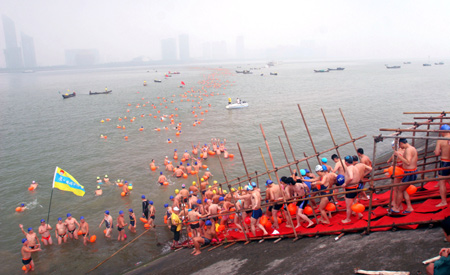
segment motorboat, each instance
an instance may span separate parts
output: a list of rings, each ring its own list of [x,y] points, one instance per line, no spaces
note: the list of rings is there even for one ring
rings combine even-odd
[[[235,109],[244,108],[249,106],[247,102],[243,101],[244,102],[238,103],[228,104],[226,107],[226,109]]]

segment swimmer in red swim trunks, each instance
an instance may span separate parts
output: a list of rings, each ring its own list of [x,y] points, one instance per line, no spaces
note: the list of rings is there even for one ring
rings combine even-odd
[[[41,236],[41,240],[44,244],[45,245],[52,245],[52,240],[50,232],[51,229],[52,231],[52,227],[48,224],[46,224],[44,219],[41,219],[41,224],[38,229],[38,231]]]

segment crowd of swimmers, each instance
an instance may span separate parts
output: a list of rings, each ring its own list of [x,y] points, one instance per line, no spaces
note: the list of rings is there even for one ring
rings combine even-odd
[[[346,218],[340,222],[344,224],[350,223],[351,214],[361,218],[363,214],[352,212],[352,206],[357,199],[368,200],[369,198],[362,190],[372,171],[372,162],[364,153],[364,149],[358,148],[357,155],[340,158],[335,154],[331,156],[334,166],[330,166],[327,158],[322,158],[320,163],[315,168],[316,175],[307,169],[296,170],[290,175],[281,177],[277,183],[269,179],[265,183],[265,195],[264,198],[258,184],[251,182],[241,187],[224,190],[216,180],[212,180],[213,175],[207,168],[199,182],[194,181],[190,186],[182,185],[180,190],[175,189],[175,196],[169,196],[169,202],[164,205],[165,211],[164,219],[167,226],[174,234],[173,247],[179,247],[183,225],[185,225],[187,233],[194,246],[192,254],[197,255],[201,253],[200,246],[222,241],[218,236],[233,223],[239,232],[250,232],[254,237],[258,231],[262,231],[263,235],[268,235],[267,229],[260,223],[261,219],[271,219],[275,235],[282,221],[287,221],[288,212],[285,200],[304,199],[296,202],[297,207],[295,228],[302,226],[308,228],[316,225],[303,211],[309,203],[322,214],[317,223],[330,224],[331,212],[325,208],[331,202],[336,203],[339,198],[332,194],[337,191],[333,187],[338,186],[348,192],[344,196],[346,207]],[[394,151],[392,158],[387,162],[404,170],[404,176],[395,178],[395,183],[416,181],[418,155],[416,149],[404,138],[399,138],[398,144],[392,143]],[[59,244],[70,239],[78,239],[78,235],[82,236],[85,246],[89,240],[89,226],[84,217],[80,217],[80,223],[68,213],[64,222],[60,217],[55,227],[55,237]],[[31,227],[25,232],[22,225],[19,226],[26,237],[23,239],[22,256],[26,271],[35,269],[30,253],[41,250],[41,245],[36,233]],[[409,214],[414,211],[409,195],[406,191],[407,185],[394,187],[391,213]],[[116,220],[119,241],[126,240],[125,227],[132,233],[136,233],[136,216],[133,209],[128,209],[129,223],[125,222],[124,211],[120,211]],[[142,219],[149,229],[155,227],[156,210],[152,202],[142,195]],[[441,168],[450,167],[450,145],[448,141],[438,140],[435,152],[436,156],[441,156]],[[50,232],[53,228],[42,219],[38,232],[44,245],[52,245],[52,238]],[[105,224],[104,234],[107,239],[112,236],[114,221],[108,210],[104,215],[99,227]],[[440,180],[439,184],[442,201],[436,207],[446,206],[446,193],[445,180]],[[187,167],[173,167],[166,157],[165,164],[166,170],[173,171],[175,177],[178,177],[177,169],[182,169],[184,174],[188,172]],[[186,151],[182,158],[194,160],[191,169],[196,169],[201,158],[191,157]],[[440,176],[450,176],[450,168],[439,172]],[[213,148],[221,152],[221,142],[217,142]],[[164,182],[168,179],[161,174],[158,183]],[[193,146],[193,152],[198,152],[199,146]],[[406,209],[402,209],[403,199],[406,203]],[[330,195],[316,198],[311,193],[315,195]],[[209,152],[209,146],[200,150]],[[445,133],[443,137],[450,137],[450,133]],[[174,159],[179,158],[175,150]],[[267,205],[261,205],[265,201]],[[263,206],[267,206],[263,212]],[[286,227],[292,226],[286,223]]]

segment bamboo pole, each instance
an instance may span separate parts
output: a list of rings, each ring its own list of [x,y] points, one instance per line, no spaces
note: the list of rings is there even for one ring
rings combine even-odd
[[[264,163],[266,169],[266,173],[267,173],[270,180],[272,180],[272,178],[269,172],[268,167],[262,152],[261,148],[259,146],[259,150]]]
[[[286,139],[288,143],[292,156],[294,160],[295,166],[296,164],[297,171],[299,171],[300,170],[292,147],[289,139],[285,128],[284,125],[283,121],[281,121],[281,123],[283,130],[285,134]]]
[[[400,138],[413,139],[411,138],[426,140],[450,140],[450,138],[440,137],[420,136],[422,137],[404,136],[390,136],[381,135],[377,136],[374,136],[374,138]],[[441,132],[447,132],[445,131],[438,131]],[[426,131],[425,129],[424,131]]]
[[[306,129],[312,146],[315,154],[316,154],[318,163],[321,163],[319,157],[319,155],[316,149],[313,141],[308,127],[304,116],[301,108],[299,104],[297,104],[299,110]]]
[[[339,108],[339,110],[344,122],[348,133],[350,137],[353,142],[352,141],[355,151],[356,152],[357,152],[357,148],[351,133],[348,125],[343,113],[341,108]]]
[[[237,144],[239,151],[243,164],[249,183],[251,181],[251,177],[249,177],[249,174],[245,163],[241,149],[239,143],[237,143]]]
[[[229,189],[229,191],[231,195],[231,201],[234,205],[236,210],[237,211],[239,212],[238,216],[242,217],[242,210],[240,209],[238,210],[234,196],[233,192],[231,191],[231,187],[228,181],[227,176],[223,167],[223,165],[220,156],[218,156],[219,162],[225,179]],[[246,232],[245,227],[243,223],[242,218],[240,218],[240,221],[242,228],[246,241],[248,241],[248,237]],[[235,213],[237,213],[236,211]]]
[[[403,112],[403,114],[436,114],[445,115],[445,113],[449,113],[445,111],[441,111],[443,112]]]
[[[380,131],[384,131],[397,132],[420,132],[441,133],[445,133],[450,131],[444,130],[430,130],[412,129],[404,129],[396,128],[398,129],[390,128],[382,128],[378,130]]]
[[[287,165],[288,164],[290,163],[285,150],[282,142],[280,136],[278,136],[279,141],[285,157]],[[291,166],[289,166],[290,174],[291,176],[293,173]]]
[[[340,160],[342,168],[343,168],[344,172],[346,172],[346,165],[343,164],[342,158],[338,149],[338,147],[335,141],[326,117],[324,112],[322,108],[321,107],[321,111],[323,116],[329,132],[331,138],[334,146],[336,147],[336,151]],[[320,162],[319,162],[320,164],[322,163]]]
[[[266,146],[273,168],[276,169],[275,172],[274,171],[277,180],[277,184],[279,177],[278,176],[276,167],[270,150],[269,145],[266,138],[262,125],[260,123],[260,128],[265,142]],[[288,210],[287,217],[288,215],[288,220],[294,232],[295,237],[297,237],[296,231],[293,223],[292,218]],[[281,191],[284,203],[286,203],[286,199],[285,192],[281,189],[281,185],[280,187],[280,191]],[[273,197],[272,199],[274,199]],[[277,218],[276,216],[275,218]]]

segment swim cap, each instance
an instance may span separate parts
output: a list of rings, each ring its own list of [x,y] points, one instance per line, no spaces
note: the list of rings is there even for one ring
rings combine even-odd
[[[446,130],[446,131],[450,130],[450,126],[447,124],[445,124],[441,126],[440,129],[441,130]]]
[[[318,165],[315,167],[315,171],[318,172],[323,172],[323,168],[322,165]]]
[[[174,149],[174,151],[177,151],[177,149]]]
[[[195,165],[197,165],[197,162],[195,162]]]
[[[328,169],[326,165],[322,165],[322,168],[325,173]]]
[[[251,182],[251,184],[254,188],[255,187],[258,185],[254,182]]]
[[[101,187],[99,186],[97,186],[97,189],[101,189]]]
[[[188,212],[192,211],[192,209],[188,209]]]
[[[182,188],[185,188],[185,184],[182,184]]]
[[[305,176],[306,175],[306,171],[303,169],[301,169],[300,172],[302,176]]]
[[[266,181],[266,185],[269,185],[273,183],[273,181],[269,179],[269,180]]]
[[[235,188],[231,188],[231,191],[234,192],[236,191]]]
[[[205,169],[208,171],[209,171],[209,168]]]
[[[68,212],[67,217],[70,217],[72,215],[69,213]]]
[[[105,214],[109,215],[109,211],[107,210],[106,209]]]
[[[141,198],[144,199],[146,198],[145,195],[142,195]]]
[[[322,158],[322,162],[325,163],[327,163],[328,159],[327,161],[327,158],[323,157],[325,158]]]
[[[180,162],[180,166],[181,165],[184,163]]]
[[[80,220],[84,220],[84,216],[82,216],[81,215]]]
[[[168,161],[168,163],[171,163],[171,161]]]
[[[190,166],[189,162],[188,164],[187,162],[186,166]]]
[[[168,204],[164,204],[164,206],[166,209],[169,205]]]
[[[204,178],[202,176],[201,181],[204,181]]]
[[[171,200],[175,198],[172,196],[169,197],[170,201]]]
[[[224,201],[224,199],[225,198],[221,197],[220,196],[219,201]]]
[[[184,151],[187,152],[187,150]]]
[[[205,225],[207,226],[211,226],[212,224],[210,220],[206,220]]]
[[[194,180],[192,184],[194,187],[196,184],[196,182]]]
[[[32,181],[33,185],[35,182],[36,181]],[[442,127],[441,126],[441,128],[442,128]]]
[[[193,191],[188,192],[191,194],[193,194]]]
[[[197,204],[201,204],[202,203],[201,199],[198,199],[197,202]]]
[[[24,207],[26,205],[23,203],[22,202],[21,207]]]
[[[407,139],[405,138],[400,138],[399,141],[399,143],[408,143]]]
[[[28,227],[28,232],[32,231],[33,230],[31,226],[29,229]]]
[[[125,184],[129,182],[128,181],[124,181]]]
[[[216,194],[216,190],[213,190],[213,194]]]
[[[350,164],[354,163],[353,162],[353,157],[348,155],[348,156],[345,157],[345,161]]]
[[[254,190],[253,189],[253,187],[249,185],[247,185],[246,187],[245,185],[245,190],[250,191]]]
[[[22,239],[22,243],[24,243],[28,240],[25,238],[24,238]]]
[[[40,223],[41,221],[41,223],[46,221],[44,220],[46,219],[41,219]]]
[[[108,175],[105,175],[104,178],[108,178]]]
[[[174,207],[173,210],[175,211],[179,211],[179,208],[178,207]]]
[[[129,209],[129,212],[133,213],[133,209]]]
[[[227,191],[225,190],[222,191],[224,192],[222,193],[227,194]]]
[[[160,175],[164,174],[162,173],[164,172],[160,172]]]
[[[98,176],[97,179],[98,180],[101,178]]]
[[[149,201],[149,204],[152,205],[154,204],[153,201]]]
[[[336,179],[337,179],[337,185],[339,186],[345,183],[345,179],[344,175],[340,174],[339,174]]]
[[[307,169],[305,169],[305,173],[309,173],[311,172]]]
[[[206,197],[204,200],[205,204],[207,201]]]
[[[117,179],[117,182],[120,182],[120,179]]]
[[[175,191],[175,194],[178,194],[179,192],[179,190],[177,188]]]
[[[119,216],[120,215],[124,213],[121,209],[119,212]]]
[[[60,217],[59,216],[58,221],[62,221],[62,218]]]
[[[215,184],[219,183],[215,180],[215,181],[212,182]]]

